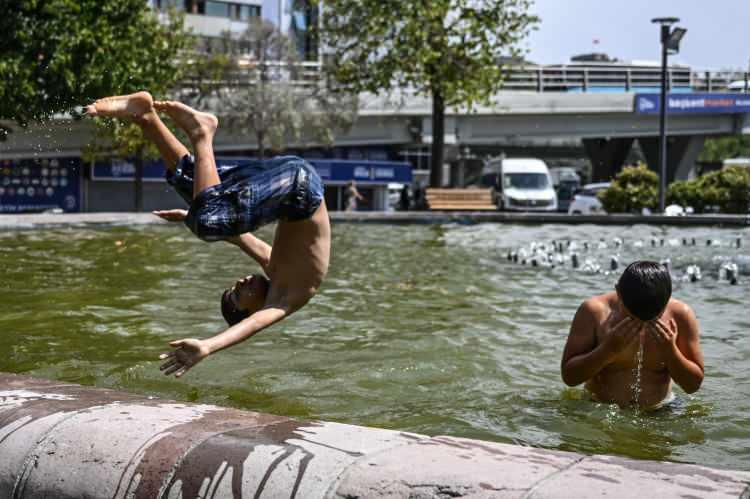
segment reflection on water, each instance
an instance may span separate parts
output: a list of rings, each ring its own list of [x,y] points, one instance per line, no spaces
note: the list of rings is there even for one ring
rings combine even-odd
[[[640,226],[630,227],[473,225],[396,226],[336,224],[330,274],[316,299],[293,317],[241,345],[210,358],[180,381],[159,375],[157,357],[171,338],[211,336],[223,328],[218,304],[221,291],[236,278],[256,270],[253,263],[230,245],[201,243],[179,226],[8,232],[0,234],[0,286],[2,342],[6,355],[0,356],[0,370],[187,400],[220,404],[285,415],[315,418],[434,434],[447,434],[568,450],[692,462],[746,469],[750,463],[750,353],[746,307],[750,275],[750,250],[735,247],[738,236],[750,245],[750,233],[726,229],[665,229]],[[611,257],[617,255],[621,267],[635,259],[669,260],[676,277],[693,264],[702,267],[701,281],[675,280],[675,296],[692,305],[702,325],[702,343],[706,359],[706,380],[697,395],[678,394],[676,402],[654,413],[639,413],[589,401],[579,388],[566,388],[559,376],[559,363],[570,320],[583,298],[611,289],[619,272],[608,273]],[[580,256],[605,270],[599,273],[571,268],[568,259],[553,268],[524,266],[506,259],[509,252],[552,241],[576,241]],[[721,263],[730,260],[738,263],[740,278],[735,287],[717,278]]]

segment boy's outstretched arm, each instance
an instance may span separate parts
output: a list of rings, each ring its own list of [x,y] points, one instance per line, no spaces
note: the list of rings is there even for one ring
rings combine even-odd
[[[258,263],[267,275],[268,273],[267,268],[270,262],[271,252],[271,246],[250,233],[245,233],[226,240],[239,248]],[[180,222],[184,221],[188,214],[187,210],[181,209],[173,209],[171,210],[159,210],[151,212],[155,215],[165,220],[175,222]]]
[[[211,354],[239,343],[247,339],[262,330],[281,320],[292,312],[286,309],[275,306],[267,306],[221,333],[207,339],[184,339],[170,342],[170,346],[174,347],[173,351],[161,354],[159,358],[165,361],[160,368],[166,376],[174,373],[176,377],[180,377],[200,361]]]

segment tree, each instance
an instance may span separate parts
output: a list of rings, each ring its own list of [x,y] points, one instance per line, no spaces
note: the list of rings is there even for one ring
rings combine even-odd
[[[713,138],[707,140],[699,158],[700,161],[713,162],[720,162],[724,160],[739,157],[750,156],[750,136],[741,135],[739,136],[733,136]]]
[[[309,78],[299,60],[294,44],[271,23],[260,19],[252,19],[241,37],[233,42],[224,37],[223,49],[232,52],[230,57],[220,49],[208,63],[208,78],[202,78],[192,86],[191,100],[213,106],[218,114],[223,114],[231,129],[240,134],[252,134],[256,140],[259,158],[265,157],[267,146],[277,150],[284,148],[288,141],[298,142],[306,138],[328,146],[332,145],[335,131],[348,129],[356,118],[357,100],[353,95],[337,91],[327,78]]]
[[[12,120],[22,125],[46,119],[56,113],[65,112],[103,96],[123,93],[136,89],[152,88],[174,80],[178,65],[175,55],[186,43],[181,17],[170,17],[164,25],[148,6],[146,0],[18,0],[11,2],[0,2],[0,28],[3,37],[0,52],[0,119]]]
[[[396,88],[405,88],[432,98],[432,153],[430,185],[441,186],[444,142],[444,118],[446,106],[467,106],[470,110],[475,104],[487,102],[502,85],[505,70],[500,61],[504,57],[520,55],[521,51],[518,45],[538,22],[538,18],[527,12],[533,0],[431,0],[409,1],[387,0],[317,0],[324,5],[321,30],[322,46],[330,47],[336,76],[339,82],[356,92],[371,92],[376,94]]]
[[[147,89],[156,95],[162,95],[174,87],[181,77],[180,56],[191,40],[183,25],[182,17],[173,12],[162,18],[150,8],[145,0],[20,0],[0,3],[0,26],[6,39],[0,52],[0,118],[10,119],[23,126],[30,122],[47,120],[55,113],[68,112],[76,117],[75,108],[101,97]],[[139,212],[142,208],[142,179],[144,158],[155,153],[132,125],[97,119],[96,139],[85,155],[90,157],[105,150],[135,157],[136,174],[135,207]]]

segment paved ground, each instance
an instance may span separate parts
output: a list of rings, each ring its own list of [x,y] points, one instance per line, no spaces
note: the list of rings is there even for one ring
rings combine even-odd
[[[41,498],[275,498],[280,497],[353,499],[358,498],[603,498],[750,498],[750,473],[691,465],[633,460],[608,456],[594,456],[449,437],[437,437],[324,422],[303,422],[287,418],[206,405],[180,403],[113,391],[0,373],[0,497],[18,499]]]
[[[658,215],[645,216],[639,215],[593,215],[587,216],[550,213],[472,212],[441,212],[420,211],[416,212],[331,212],[331,222],[414,224],[447,223],[481,223],[485,222],[498,223],[527,223],[531,224],[550,223],[573,224],[620,224],[624,225],[643,224],[666,225],[690,225],[711,226],[715,225],[738,226],[750,226],[750,216],[738,215],[699,215],[676,217],[670,217]],[[78,214],[8,214],[0,215],[0,229],[42,228],[59,225],[81,225],[114,224],[124,225],[158,223],[167,223],[148,213],[82,213]]]

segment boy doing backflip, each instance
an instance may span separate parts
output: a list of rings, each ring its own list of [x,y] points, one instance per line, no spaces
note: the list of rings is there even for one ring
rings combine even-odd
[[[241,342],[298,310],[314,296],[327,272],[330,252],[330,226],[320,178],[313,167],[300,158],[289,156],[217,168],[213,151],[213,138],[219,123],[214,115],[197,111],[181,103],[173,101],[154,102],[149,92],[100,99],[86,108],[88,115],[126,119],[140,126],[145,136],[157,146],[167,167],[167,180],[190,205],[190,210],[173,210],[154,212],[164,219],[184,222],[199,238],[209,241],[226,240],[236,245],[260,265],[266,275],[255,274],[242,279],[222,294],[221,311],[231,327],[208,339],[183,339],[170,342],[173,350],[160,356],[164,361],[161,371],[180,377],[208,355]],[[163,123],[156,112],[164,112],[187,134],[193,147],[194,157]],[[278,220],[272,247],[251,234],[256,228]]]

